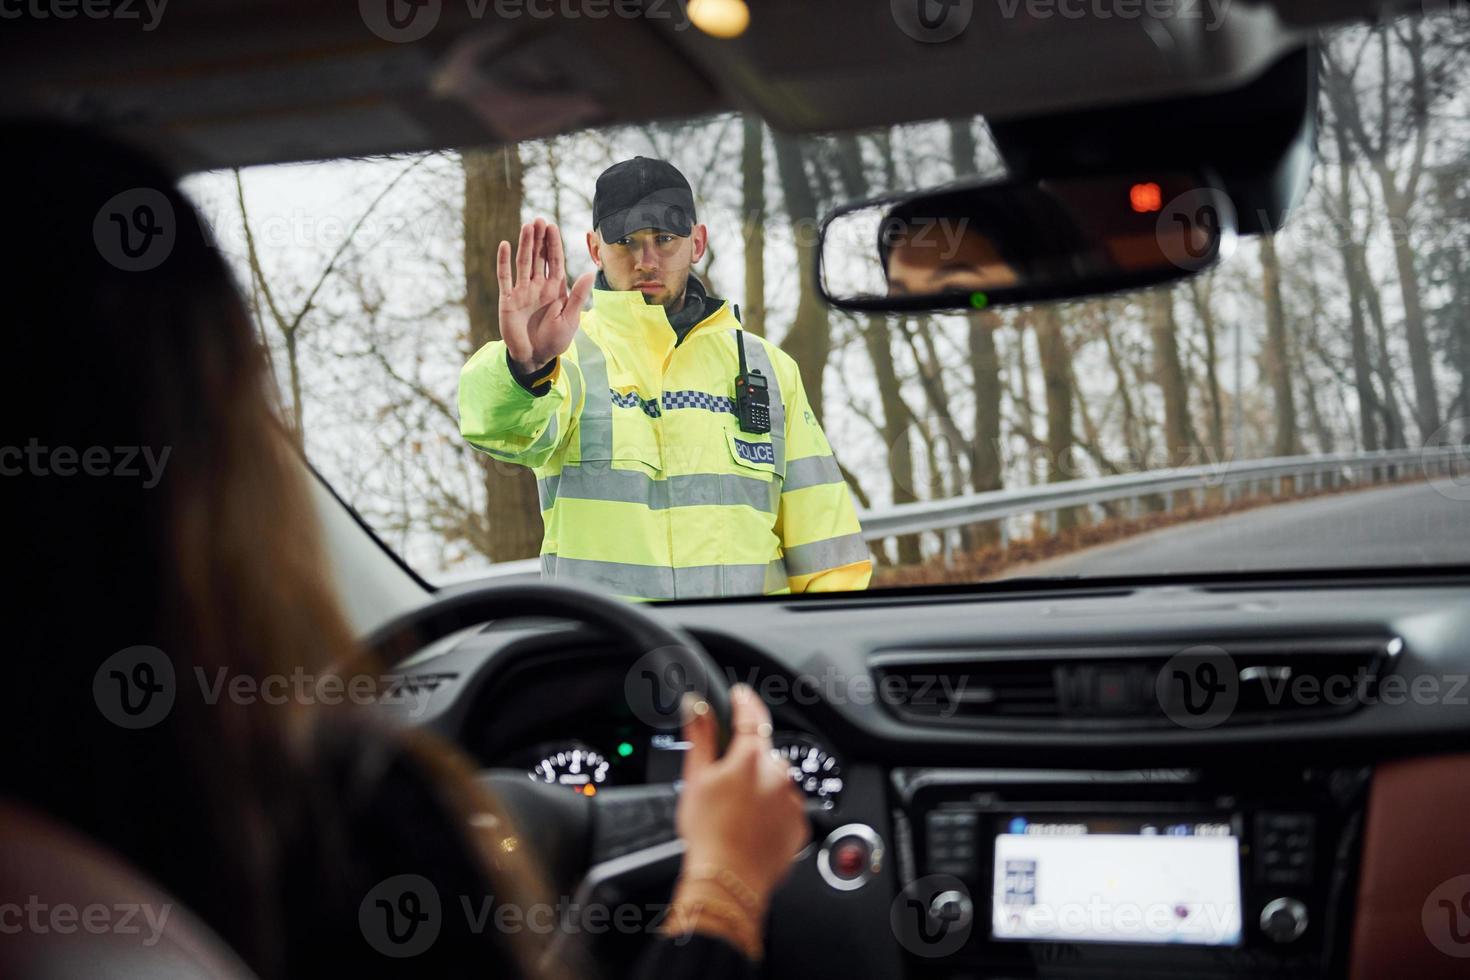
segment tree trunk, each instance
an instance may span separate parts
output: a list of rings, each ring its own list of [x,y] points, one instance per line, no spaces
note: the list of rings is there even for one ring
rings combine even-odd
[[[1402,187],[1397,185],[1385,154],[1374,156],[1374,170],[1379,180],[1389,221],[1404,312],[1404,325],[1415,392],[1416,418],[1422,440],[1427,441],[1440,427],[1441,419],[1433,367],[1433,355],[1428,338],[1416,260],[1410,241],[1411,211],[1418,197],[1418,186],[1428,146],[1429,108],[1428,80],[1423,58],[1425,40],[1417,21],[1407,20],[1400,38],[1411,67],[1409,83],[1410,100],[1404,108],[1404,117],[1411,123],[1414,135],[1411,154],[1406,163],[1407,174]],[[1390,84],[1389,31],[1380,27],[1381,91],[1387,93]],[[1388,147],[1391,122],[1386,111],[1382,119],[1381,147]]]
[[[1371,277],[1366,258],[1366,246],[1353,242],[1352,246],[1363,303],[1373,324],[1377,350],[1375,368],[1383,389],[1381,408],[1385,431],[1384,449],[1406,448],[1406,430],[1394,383],[1394,374],[1381,298],[1376,284]]]
[[[823,418],[824,372],[831,348],[830,323],[826,307],[820,299],[816,287],[816,253],[817,202],[806,173],[801,146],[792,137],[777,133],[774,137],[778,168],[788,214],[795,237],[799,295],[793,323],[781,342],[781,346],[799,365],[813,413],[819,420]]]
[[[883,416],[882,433],[886,447],[892,500],[896,504],[912,502],[917,499],[914,487],[912,444],[916,431],[908,427],[909,412],[903,400],[895,368],[891,334],[885,316],[869,315],[861,334],[874,369]],[[897,538],[899,564],[917,564],[921,559],[919,535],[907,535]]]
[[[495,256],[499,241],[518,241],[523,193],[523,167],[516,146],[492,151],[466,151],[462,158],[465,178],[464,231],[465,300],[471,343],[475,350],[500,337]],[[539,503],[534,474],[527,468],[497,461],[485,454],[476,454],[484,472],[488,557],[497,562],[534,557],[539,553],[542,534]]]
[[[1275,433],[1272,453],[1276,456],[1295,456],[1301,447],[1297,431],[1295,402],[1289,363],[1284,309],[1280,285],[1280,267],[1272,234],[1260,237],[1260,254],[1267,334],[1265,353],[1265,365],[1272,389]]]
[[[1109,360],[1115,374],[1122,412],[1121,429],[1129,458],[1128,464],[1131,469],[1144,468],[1145,458],[1138,436],[1137,420],[1131,395],[1132,384],[1127,376],[1124,364],[1108,322],[1109,317],[1105,316],[1102,323],[1101,330]]]
[[[1026,337],[1030,316],[1024,313],[1016,317],[1016,374],[1019,384],[1018,400],[1020,408],[1021,421],[1028,444],[1026,459],[1027,483],[1033,487],[1040,479],[1036,466],[1035,452],[1032,448],[1035,444],[1036,420],[1030,385],[1029,359],[1026,350]]]
[[[1172,291],[1160,288],[1150,298],[1150,335],[1154,358],[1154,374],[1163,396],[1165,440],[1169,467],[1186,465],[1192,446],[1187,385],[1179,353]]]
[[[1373,383],[1371,357],[1363,309],[1364,299],[1355,250],[1351,172],[1350,145],[1340,120],[1334,127],[1339,155],[1337,198],[1337,240],[1348,291],[1349,327],[1353,366],[1354,385],[1358,401],[1358,424],[1362,446],[1367,452],[1380,449],[1377,418],[1381,410]]]
[[[1372,166],[1385,205],[1404,311],[1404,327],[1414,388],[1414,416],[1422,436],[1427,437],[1440,427],[1440,411],[1416,262],[1409,239],[1410,220],[1429,144],[1430,77],[1424,62],[1425,39],[1416,21],[1406,20],[1401,31],[1381,26],[1376,29],[1379,57],[1377,138],[1369,134],[1358,105],[1358,96],[1353,83],[1356,65],[1349,71],[1334,62],[1329,48],[1324,61],[1324,87],[1341,134],[1349,131]],[[1393,71],[1390,37],[1398,37],[1412,70],[1407,80]],[[1389,161],[1389,147],[1408,146],[1409,152],[1399,165],[1404,178],[1401,186]],[[1385,399],[1392,398],[1392,379],[1385,381]],[[1396,92],[1408,93],[1394,113]]]
[[[954,417],[944,379],[943,364],[934,341],[934,332],[938,327],[932,319],[922,316],[916,319],[916,332],[923,344],[925,355],[921,362],[921,368],[930,380],[926,387],[934,412],[938,417],[947,442],[947,454],[953,478],[950,485],[950,493],[956,495],[963,492],[965,481],[962,459],[967,442]]]
[[[1290,363],[1294,366],[1301,383],[1307,419],[1319,453],[1330,454],[1336,451],[1335,438],[1322,406],[1307,354],[1314,344],[1313,325],[1324,321],[1320,294],[1317,288],[1315,264],[1309,255],[1304,261],[1303,275],[1308,283],[1308,294],[1311,300],[1311,307],[1305,319],[1291,317],[1287,318],[1287,337]]]
[[[1069,363],[1070,374],[1069,379],[1077,409],[1076,414],[1083,430],[1081,446],[1089,455],[1100,470],[1107,475],[1117,475],[1121,470],[1108,458],[1103,448],[1103,439],[1099,427],[1092,416],[1082,387],[1078,382],[1075,370],[1075,363]]]
[[[1070,364],[1071,356],[1064,337],[1060,313],[1055,305],[1037,307],[1034,320],[1044,384],[1047,410],[1047,438],[1046,443],[1048,458],[1047,482],[1061,482],[1075,478],[1070,455],[1074,442],[1072,415],[1073,403],[1070,379],[1072,373]],[[1057,513],[1057,529],[1062,530],[1075,526],[1077,517],[1071,508]]]
[[[1460,375],[1460,391],[1454,412],[1462,418],[1470,416],[1470,304],[1470,289],[1467,285],[1467,271],[1463,266],[1461,253],[1455,251],[1450,254],[1451,270],[1449,280],[1453,285],[1451,308],[1454,312],[1451,327],[1451,335],[1454,339],[1452,349],[1457,351],[1456,361]],[[1470,436],[1470,431],[1461,433]]]
[[[1439,429],[1441,422],[1431,349],[1426,328],[1416,262],[1409,236],[1411,201],[1398,191],[1387,168],[1381,165],[1376,167],[1383,193],[1394,246],[1394,255],[1404,312],[1404,327],[1410,359],[1411,374],[1414,382],[1415,416],[1421,438],[1426,440]]]
[[[960,465],[959,448],[964,441],[949,410],[943,384],[934,361],[932,340],[924,333],[925,320],[920,317],[918,329],[913,328],[908,321],[903,321],[902,328],[906,342],[917,366],[919,379],[931,417],[938,421],[944,443],[944,457],[948,460],[951,479],[947,485],[944,477],[945,471],[935,468],[931,472],[929,497],[952,496],[963,477]],[[918,336],[924,335],[928,356],[920,349]]]
[[[1198,280],[1191,282],[1191,293],[1196,313],[1200,320],[1205,343],[1205,367],[1207,394],[1209,402],[1209,428],[1210,448],[1217,462],[1225,459],[1223,407],[1218,371],[1217,327],[1211,302],[1214,281],[1210,277],[1202,286]]]
[[[764,243],[766,208],[764,155],[763,150],[764,128],[759,117],[747,115],[744,119],[744,133],[741,162],[743,201],[743,216],[742,227],[745,259],[744,304],[741,309],[743,329],[764,336],[766,307],[764,297],[765,280]]]
[[[995,332],[1000,326],[1000,318],[994,312],[982,312],[971,317],[969,324],[969,353],[974,395],[974,436],[970,443],[970,473],[972,490],[979,492],[1001,489],[1004,483],[1001,453],[1001,396],[1000,361],[995,341]],[[986,525],[975,530],[975,544],[989,544],[999,537],[995,525]]]
[[[1001,455],[1001,393],[1000,363],[995,341],[995,332],[1001,325],[1000,319],[993,311],[971,315],[968,334],[970,370],[974,396],[974,436],[970,443],[969,459],[971,486],[976,493],[1000,489],[1003,485],[1003,471]],[[957,179],[972,177],[977,173],[977,149],[972,118],[949,120],[951,162]],[[988,524],[973,528],[968,535],[971,546],[992,544],[999,537],[996,525]]]

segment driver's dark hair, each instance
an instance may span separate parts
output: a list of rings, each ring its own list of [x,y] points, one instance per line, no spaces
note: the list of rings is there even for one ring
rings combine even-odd
[[[1023,216],[1018,213],[1009,213],[1000,207],[980,205],[962,185],[949,192],[939,190],[904,198],[888,209],[880,223],[877,246],[882,267],[886,275],[893,246],[903,240],[922,222],[964,220],[965,227],[986,235],[1004,261],[1019,269],[1026,258],[1024,243],[1028,234]]]
[[[463,853],[483,856],[483,874],[502,901],[542,900],[535,868],[470,832],[470,815],[503,820],[496,803],[475,790],[465,759],[420,735],[386,735],[359,723],[352,708],[236,699],[228,694],[231,679],[378,671],[359,649],[332,588],[300,452],[280,418],[265,357],[230,269],[170,171],[120,142],[68,124],[31,121],[3,124],[0,184],[6,191],[5,383],[0,386],[0,414],[7,430],[0,497],[5,522],[8,692],[0,719],[5,798],[67,824],[129,861],[206,922],[262,977],[321,972],[341,964],[370,961],[373,972],[436,971],[435,959],[391,960],[368,951],[356,920],[361,877],[348,836],[357,760],[381,773],[411,765],[436,805],[463,816]],[[136,645],[158,648],[173,666],[175,703],[157,724],[130,731],[108,720],[93,684],[108,684],[104,661]],[[147,203],[153,223],[171,223],[176,238],[156,266],[134,269],[109,236],[133,218],[135,200]],[[326,952],[304,953],[298,940],[331,901],[346,934],[323,936]],[[539,974],[535,935],[501,938],[525,974]],[[303,878],[293,861],[319,864],[320,894],[287,887]],[[81,462],[94,447],[109,460],[104,476],[84,473]],[[349,748],[348,774],[324,764],[333,746]],[[164,462],[154,486],[141,450]],[[458,896],[445,894],[445,916],[458,914]],[[63,475],[59,450],[70,452],[72,475]],[[484,961],[458,967],[483,974]]]
[[[1001,258],[1018,272],[1023,282],[1046,277],[1050,269],[1083,253],[1089,247],[1076,222],[1040,182],[1016,185],[1003,194],[983,196],[976,193],[987,185],[966,181],[903,198],[889,208],[879,225],[877,249],[885,276],[894,244],[904,239],[918,223],[940,220],[964,222],[964,228],[986,236]]]

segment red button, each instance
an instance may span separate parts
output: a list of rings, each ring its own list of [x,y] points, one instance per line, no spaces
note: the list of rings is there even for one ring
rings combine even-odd
[[[869,846],[860,840],[851,838],[837,844],[833,849],[831,857],[831,866],[837,876],[846,879],[859,877],[868,867],[870,856]]]

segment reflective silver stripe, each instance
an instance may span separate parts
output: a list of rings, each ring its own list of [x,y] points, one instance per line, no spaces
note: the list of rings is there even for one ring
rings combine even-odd
[[[779,475],[785,474],[785,414],[780,384],[763,342],[757,337],[754,341],[745,343],[747,365],[753,371],[758,371],[766,378],[770,401],[771,438],[775,456],[775,472]],[[745,334],[734,334],[739,338]]]
[[[605,358],[599,346],[584,333],[579,331],[575,338],[579,364],[585,384],[585,403],[579,419],[581,459],[606,460],[612,458],[613,436],[610,392]]]
[[[789,588],[788,572],[785,562],[782,558],[777,558],[768,564],[767,568],[764,592],[768,594]]]
[[[514,462],[524,462],[526,457],[535,455],[549,448],[553,448],[558,444],[560,429],[559,415],[554,411],[550,416],[546,427],[542,432],[524,451],[507,451],[469,443],[474,448],[498,459]],[[570,388],[571,408],[570,417],[575,418],[577,411],[577,403],[580,397],[581,383],[578,371],[569,362],[563,362],[562,369],[568,377]],[[542,509],[549,507],[554,498],[554,485],[550,500],[546,497],[545,489],[538,480],[538,490],[541,496]]]
[[[767,564],[708,565],[676,568],[584,559],[571,559],[544,553],[541,558],[542,577],[569,579],[602,587],[621,595],[649,598],[683,598],[711,596],[760,594],[788,587],[779,559]],[[767,584],[776,581],[780,581],[771,589]]]
[[[699,474],[675,476],[660,480],[633,469],[613,469],[609,461],[614,458],[613,407],[605,357],[595,341],[581,332],[576,337],[579,366],[585,388],[585,402],[579,418],[581,465],[564,465],[560,473],[538,479],[538,492],[544,510],[561,498],[637,503],[656,511],[676,506],[745,505],[771,515],[778,511],[779,484],[773,481],[731,474]]]
[[[695,474],[656,479],[636,470],[612,469],[607,460],[565,466],[560,473],[537,480],[544,509],[557,498],[607,501],[640,504],[652,510],[665,510],[674,507],[710,505],[745,505],[763,513],[774,514],[778,508],[779,484],[774,481],[731,474]]]
[[[570,415],[574,418],[578,416],[580,409],[582,386],[582,376],[581,369],[576,365],[568,361],[563,364],[563,369],[569,381],[570,395]]]
[[[869,559],[869,552],[860,532],[821,540],[784,549],[787,572],[794,577],[836,568]]]
[[[843,478],[834,456],[823,455],[800,458],[788,461],[783,488],[783,493],[812,486],[842,483]]]
[[[557,415],[553,413],[550,417],[547,427],[525,452],[525,455],[534,455],[542,450],[555,445],[559,428]]]
[[[543,511],[550,509],[557,499],[559,474],[537,479],[538,496],[540,501],[540,506]]]
[[[501,459],[514,462],[521,455],[518,453],[500,450],[470,442],[471,448],[482,453]]]

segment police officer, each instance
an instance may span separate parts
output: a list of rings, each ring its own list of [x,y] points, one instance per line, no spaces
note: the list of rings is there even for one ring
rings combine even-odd
[[[558,228],[540,218],[522,227],[514,259],[509,241],[497,249],[501,340],[485,345],[464,365],[459,382],[460,431],[474,447],[500,460],[531,466],[536,474],[545,531],[541,557],[543,578],[578,580],[632,598],[677,598],[866,588],[872,568],[847,485],[807,400],[797,363],[773,344],[742,330],[732,303],[709,295],[690,269],[707,251],[708,229],[696,221],[692,190],[683,175],[666,161],[639,157],[609,167],[597,180],[588,248],[597,270],[567,286],[564,249]]]

